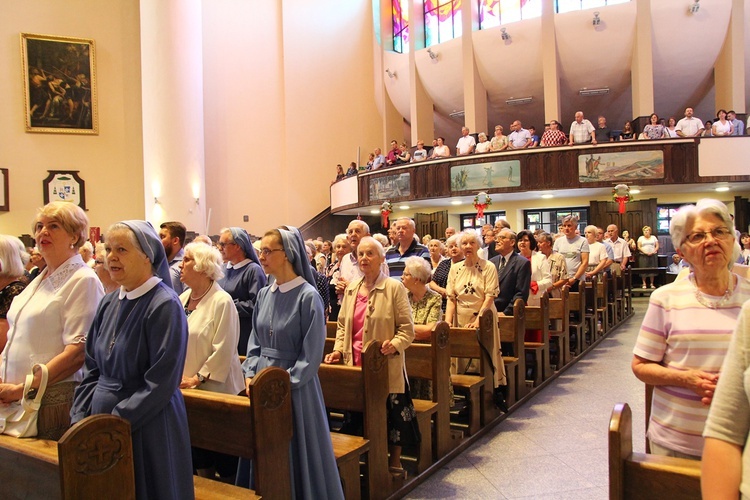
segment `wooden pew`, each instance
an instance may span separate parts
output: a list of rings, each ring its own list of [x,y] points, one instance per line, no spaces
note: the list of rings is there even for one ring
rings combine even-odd
[[[362,367],[320,364],[319,377],[325,401],[326,407],[345,411],[360,412],[364,414],[364,438],[369,440],[369,450],[367,460],[367,483],[369,498],[374,499],[387,498],[400,486],[391,476],[388,469],[388,453],[386,399],[388,395],[388,378],[387,357],[380,352],[381,341],[369,341],[362,351]]]
[[[576,342],[573,351],[576,356],[580,355],[583,352],[585,344],[586,314],[585,291],[581,291],[579,292],[569,292],[569,308],[571,313],[577,313],[578,321],[569,320],[569,330],[572,339],[572,333],[575,332],[576,336]]]
[[[632,415],[629,405],[619,402],[614,408],[609,425],[609,463],[610,499],[616,500],[637,499],[650,500],[648,499],[660,500],[676,498],[683,500],[701,499],[700,482],[700,461],[632,452]]]
[[[429,343],[414,343],[405,351],[407,372],[408,376],[432,380],[432,401],[413,399],[422,438],[417,465],[417,472],[421,473],[436,460],[446,455],[452,448],[452,442],[450,430],[450,395],[449,391],[450,375],[450,348],[448,339],[450,328],[448,324],[442,321],[437,323],[432,332]]]
[[[605,298],[608,320],[608,330],[610,330],[616,326],[622,318],[620,317],[617,300],[617,280],[615,275],[611,273],[604,275],[607,283],[608,293]]]
[[[598,308],[599,299],[598,299],[601,287],[599,281],[596,277],[589,281],[585,282],[585,287],[586,320],[589,332],[589,344],[593,345],[601,335],[598,325],[602,323],[602,329],[604,322],[602,311]],[[580,285],[582,289],[584,285]]]
[[[510,407],[523,398],[527,392],[525,380],[526,367],[524,342],[525,332],[525,303],[521,298],[514,301],[513,316],[506,316],[498,314],[497,318],[501,342],[512,347],[512,354],[504,351],[503,359],[505,364],[509,388],[508,406]]]
[[[549,334],[551,343],[557,344],[557,353],[558,358],[556,364],[558,370],[569,363],[571,359],[570,346],[569,326],[570,314],[569,287],[566,284],[561,290],[561,298],[549,298],[549,319],[551,324],[556,324],[560,329],[550,328]]]
[[[191,442],[193,446],[253,460],[254,484],[258,494],[271,498],[289,498],[291,494],[291,479],[288,474],[290,463],[290,444],[293,430],[292,417],[291,386],[288,372],[278,367],[269,367],[257,374],[252,380],[250,397],[235,396],[191,389],[182,390],[186,408]]]
[[[485,390],[492,390],[491,372],[486,377],[483,371],[488,370],[481,355],[477,338],[478,329],[456,328],[451,328],[449,333],[450,353],[452,357],[463,358],[480,358],[480,374],[476,375],[466,374],[451,374],[450,380],[455,392],[464,395],[469,403],[469,423],[466,431],[467,435],[472,435],[479,431],[482,425],[482,408]],[[486,389],[488,376],[490,379],[489,388]]]
[[[534,387],[539,387],[543,381],[547,380],[551,375],[550,358],[549,311],[549,294],[545,291],[540,299],[540,306],[525,306],[525,330],[542,330],[542,342],[524,342],[525,352],[533,355],[536,367],[534,380]]]
[[[101,414],[88,417],[69,429],[58,442],[33,438],[17,438],[0,434],[0,481],[3,499],[18,499],[35,498],[56,499],[105,498],[115,492],[122,498],[135,498],[135,486],[132,447],[129,422],[119,417]]]

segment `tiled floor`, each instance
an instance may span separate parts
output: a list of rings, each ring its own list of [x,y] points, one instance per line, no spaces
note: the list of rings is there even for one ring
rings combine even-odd
[[[633,451],[644,452],[644,385],[634,377],[630,368],[633,347],[647,304],[646,298],[634,301],[636,314],[601,342],[598,347],[496,427],[487,435],[409,494],[409,499],[465,498],[492,499],[608,499],[607,431],[610,415],[615,402],[627,402],[633,411]]]

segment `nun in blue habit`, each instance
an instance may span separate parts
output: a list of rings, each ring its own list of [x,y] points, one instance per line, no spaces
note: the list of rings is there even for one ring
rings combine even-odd
[[[169,268],[161,242],[152,226],[145,221],[125,221],[112,225],[106,233],[107,263],[112,279],[121,286],[119,291],[108,294],[101,302],[86,340],[84,378],[76,390],[71,415],[73,424],[92,414],[114,414],[127,420],[131,423],[137,499],[194,499],[191,453],[186,412],[179,386],[184,366],[187,341],[186,317],[178,297],[172,288]]]
[[[247,233],[244,229],[237,227],[231,227],[226,230],[222,230],[222,235],[228,232],[230,237],[225,243],[223,236],[220,241],[220,249],[226,265],[225,276],[217,282],[232,297],[240,318],[240,337],[238,341],[238,354],[242,355],[246,353],[248,340],[252,327],[252,322],[259,290],[266,285],[266,277],[261,268],[260,262]],[[226,245],[228,243],[235,243],[236,247]]]
[[[343,493],[333,451],[318,371],[323,355],[326,333],[326,326],[322,300],[317,290],[312,268],[308,263],[303,240],[297,228],[289,227],[267,232],[261,241],[260,261],[264,271],[274,277],[274,283],[259,291],[247,356],[243,369],[247,382],[265,367],[274,366],[286,369],[291,376],[292,396],[293,436],[291,446],[291,472],[293,497],[303,499],[343,499]],[[249,487],[251,474],[248,461],[241,459],[237,479],[239,485]]]

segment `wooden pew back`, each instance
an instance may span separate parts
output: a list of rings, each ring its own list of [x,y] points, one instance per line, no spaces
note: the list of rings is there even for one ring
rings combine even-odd
[[[527,391],[525,380],[526,369],[525,344],[524,340],[525,336],[526,322],[525,304],[523,300],[519,298],[514,303],[513,312],[513,316],[506,316],[498,314],[497,319],[499,331],[500,341],[511,347],[516,367],[514,379],[511,383],[510,377],[508,382],[514,386],[515,394],[515,402],[519,401],[526,395]],[[511,356],[504,348],[503,353],[504,357]]]
[[[251,382],[250,398],[189,389],[182,391],[188,417],[191,445],[217,452],[252,459],[256,490],[260,495],[275,498],[287,498],[291,496],[291,482],[286,474],[290,465],[289,448],[293,432],[290,376],[287,371],[277,367],[268,367],[256,375]]]
[[[632,452],[632,414],[628,404],[618,403],[613,410],[609,426],[609,464],[610,500],[647,499],[661,500],[675,498],[689,500],[701,498],[700,481],[700,461],[638,453]]]

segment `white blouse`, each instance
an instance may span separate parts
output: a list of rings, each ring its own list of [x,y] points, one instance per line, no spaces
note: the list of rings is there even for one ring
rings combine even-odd
[[[209,379],[197,388],[210,391],[236,395],[245,389],[245,382],[237,350],[237,344],[239,340],[239,316],[231,296],[215,282],[210,291],[206,294],[187,318],[188,328],[188,338],[186,359],[183,378],[193,377],[199,373]],[[191,291],[187,290],[180,295],[180,300],[184,307],[188,303]]]
[[[80,255],[76,254],[50,274],[48,267],[28,285],[13,301],[7,316],[9,324],[8,340],[2,354],[0,372],[3,382],[16,384],[23,383],[27,374],[31,373],[32,366],[37,363],[45,364],[63,352],[67,345],[84,343],[100,302],[104,295],[102,284],[93,270],[84,263]],[[82,380],[82,372],[80,369],[61,382]]]
[[[527,305],[532,306],[538,306],[540,303],[541,297],[545,291],[551,287],[553,283],[548,265],[545,256],[540,252],[533,252],[530,260],[531,264],[531,281],[537,281],[538,290],[536,294],[530,291]]]

